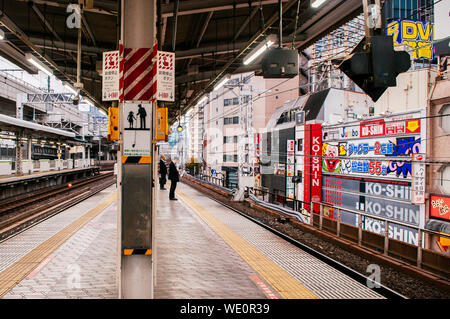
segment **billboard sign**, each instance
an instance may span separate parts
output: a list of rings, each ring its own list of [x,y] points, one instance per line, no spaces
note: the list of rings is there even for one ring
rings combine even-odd
[[[430,195],[430,217],[433,218],[441,219],[449,221],[450,219],[450,197],[444,196],[434,195]]]
[[[386,28],[386,34],[393,37],[393,42],[394,46],[398,46],[405,45],[415,50],[411,52],[413,58],[419,58],[434,59],[434,46],[433,42],[434,38],[434,23],[414,20],[397,20],[388,24]]]
[[[340,176],[322,175],[322,181],[323,187],[322,192],[323,202],[335,206],[342,208],[341,213],[341,221],[350,225],[357,226],[357,214],[345,210],[346,208],[350,210],[357,211],[373,216],[375,218],[364,217],[364,229],[375,232],[380,234],[384,234],[384,221],[378,219],[375,217],[386,219],[393,222],[389,225],[389,237],[417,245],[417,229],[394,223],[398,222],[416,227],[422,227],[424,223],[424,207],[416,205],[410,204],[411,188],[411,183],[402,181],[389,181],[347,176]]]

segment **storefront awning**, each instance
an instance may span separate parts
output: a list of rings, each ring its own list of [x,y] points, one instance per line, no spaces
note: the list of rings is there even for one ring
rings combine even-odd
[[[434,219],[431,219],[426,223],[425,228],[426,229],[442,233],[449,234],[450,236],[450,222],[443,221]]]

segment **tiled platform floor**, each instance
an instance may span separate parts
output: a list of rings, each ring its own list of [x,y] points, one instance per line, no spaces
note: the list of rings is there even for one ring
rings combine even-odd
[[[188,186],[180,183],[178,187],[178,201],[168,201],[168,191],[158,191],[158,211],[156,229],[156,245],[153,252],[156,259],[155,298],[242,299],[280,298],[289,295],[283,289],[287,287],[299,287],[306,292],[305,296],[323,298],[378,298],[379,296],[362,285],[358,284],[326,265],[322,264],[293,245],[289,244],[257,225],[210,199]],[[95,217],[46,258],[38,267],[6,294],[3,298],[118,298],[116,238],[117,204],[113,203]],[[113,186],[78,205],[0,244],[0,273],[26,255],[41,243],[47,240],[115,192],[117,188]]]

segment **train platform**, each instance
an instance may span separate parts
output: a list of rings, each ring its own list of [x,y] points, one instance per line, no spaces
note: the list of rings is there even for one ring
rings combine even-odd
[[[168,190],[158,190],[158,209],[156,225],[156,246],[154,252],[156,271],[154,298],[161,299],[346,299],[384,298],[377,293],[242,216],[209,198],[187,185],[180,183],[177,190],[177,201],[169,201]],[[117,235],[117,193],[114,185],[85,201],[11,238],[0,243],[0,297],[7,299],[38,298],[52,299],[71,298],[118,298],[118,280],[117,271],[118,259],[116,247]]]
[[[43,178],[57,176],[55,175],[60,175],[76,173],[85,171],[89,171],[94,169],[98,170],[99,168],[95,166],[89,166],[91,167],[75,168],[71,169],[55,170],[43,172],[37,172],[29,174],[15,175],[17,174],[4,175],[0,175],[0,185],[5,184],[9,184],[20,183],[24,181]]]

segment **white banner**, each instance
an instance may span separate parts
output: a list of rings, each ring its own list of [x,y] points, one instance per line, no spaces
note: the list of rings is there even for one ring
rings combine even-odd
[[[425,204],[425,174],[426,170],[425,165],[425,154],[412,154],[412,171],[411,194],[411,204]]]
[[[120,77],[119,72],[119,51],[111,51],[107,52],[103,52],[103,56],[102,83],[102,101],[111,101],[119,99],[119,81]]]
[[[157,101],[169,101],[173,102],[175,99],[175,53],[169,52],[158,51],[157,76]]]

